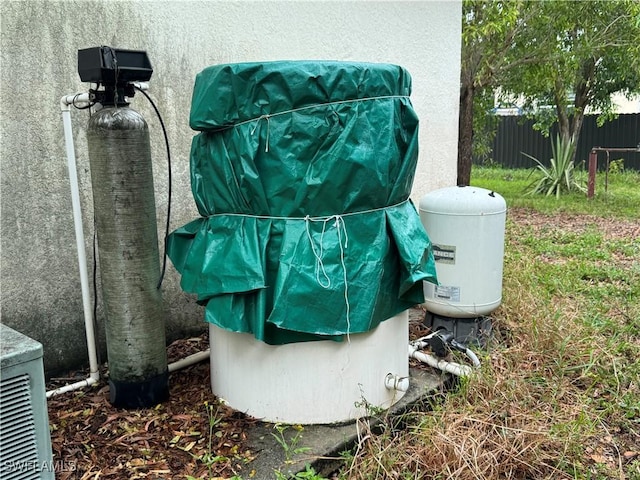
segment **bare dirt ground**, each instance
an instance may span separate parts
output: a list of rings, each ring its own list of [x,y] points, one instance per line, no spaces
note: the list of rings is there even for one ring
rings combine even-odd
[[[535,230],[542,230],[551,228],[571,233],[584,233],[590,229],[595,229],[602,233],[605,240],[610,240],[636,238],[640,238],[640,222],[615,218],[605,218],[587,215],[570,214],[562,213],[564,214],[545,215],[528,209],[520,208],[510,208],[508,214],[508,218],[515,223],[524,226],[531,227]]]

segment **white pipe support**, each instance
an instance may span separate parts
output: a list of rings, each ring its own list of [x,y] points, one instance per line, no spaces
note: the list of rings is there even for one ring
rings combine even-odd
[[[62,96],[61,104],[64,134],[71,192],[74,224],[78,259],[84,315],[85,330],[90,368],[90,378],[99,379],[99,374],[94,327],[86,258],[85,239],[83,229],[82,216],[77,171],[75,152],[72,130],[71,118],[69,105],[75,101],[89,100],[88,94]]]
[[[204,360],[209,359],[210,355],[210,349],[208,349],[203,351],[190,355],[182,359],[172,363],[168,365],[168,370],[170,373],[192,365],[200,362]]]
[[[410,382],[408,377],[403,377],[388,372],[384,380],[385,387],[389,390],[394,390],[402,392],[406,392],[409,388]]]

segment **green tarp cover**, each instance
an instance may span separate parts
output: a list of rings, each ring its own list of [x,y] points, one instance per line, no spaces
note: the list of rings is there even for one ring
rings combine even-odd
[[[339,340],[350,334],[369,331],[384,320],[424,300],[422,280],[437,282],[431,245],[409,196],[416,167],[418,147],[418,120],[409,100],[411,80],[406,70],[396,65],[310,61],[230,64],[210,67],[198,74],[194,88],[190,119],[191,127],[201,132],[193,138],[191,153],[191,181],[193,195],[201,217],[174,231],[168,239],[168,255],[182,276],[181,286],[205,305],[205,319],[227,330],[253,333],[257,339],[273,344],[325,339]]]

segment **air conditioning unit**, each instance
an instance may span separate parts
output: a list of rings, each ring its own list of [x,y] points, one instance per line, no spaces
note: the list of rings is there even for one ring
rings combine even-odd
[[[43,349],[40,343],[0,323],[0,480],[49,480],[55,478],[47,410],[43,363]]]

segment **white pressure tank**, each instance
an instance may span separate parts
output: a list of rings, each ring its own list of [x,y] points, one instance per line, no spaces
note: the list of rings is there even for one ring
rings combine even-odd
[[[424,281],[425,303],[427,310],[435,314],[453,318],[471,318],[487,315],[501,304],[506,210],[506,203],[503,197],[492,191],[477,187],[467,186],[463,187],[449,187],[430,192],[419,201],[419,212],[422,223],[432,242],[439,286]]]

